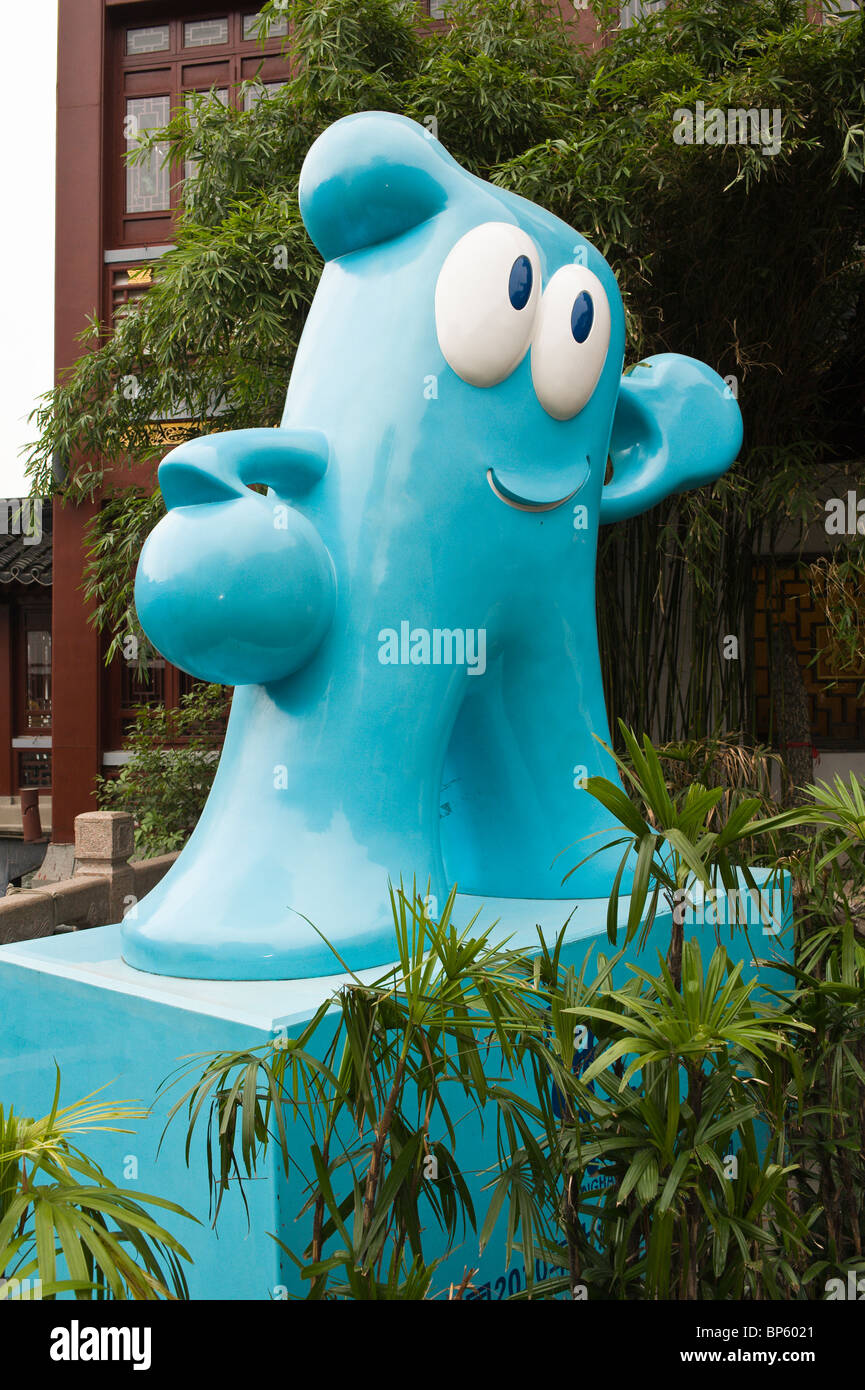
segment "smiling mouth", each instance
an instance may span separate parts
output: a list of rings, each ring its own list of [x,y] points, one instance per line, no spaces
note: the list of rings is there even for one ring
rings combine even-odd
[[[509,491],[497,480],[493,469],[489,468],[486,475],[488,483],[496,496],[507,505],[513,508],[529,512],[547,512],[555,509],[565,504],[580,490],[581,484],[564,496],[556,500],[548,502],[533,502]]]

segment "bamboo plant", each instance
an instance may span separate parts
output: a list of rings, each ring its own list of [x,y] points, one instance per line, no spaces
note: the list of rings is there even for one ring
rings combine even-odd
[[[129,1133],[128,1122],[144,1118],[147,1112],[134,1105],[93,1100],[91,1095],[69,1106],[60,1107],[59,1069],[50,1112],[38,1119],[27,1119],[0,1105],[0,1298],[36,1297],[50,1299],[69,1292],[77,1299],[157,1300],[188,1297],[183,1264],[191,1258],[181,1243],[154,1218],[151,1208],[193,1220],[180,1206],[163,1198],[116,1187],[76,1141],[81,1134],[98,1131]]]

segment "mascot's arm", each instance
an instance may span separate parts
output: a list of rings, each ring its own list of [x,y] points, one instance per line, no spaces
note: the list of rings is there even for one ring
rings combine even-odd
[[[622,378],[609,449],[614,475],[602,491],[601,523],[621,521],[647,510],[672,493],[682,492],[714,481],[733,464],[742,442],[742,418],[733,393],[718,374],[698,360],[675,354],[662,354],[643,361]]]

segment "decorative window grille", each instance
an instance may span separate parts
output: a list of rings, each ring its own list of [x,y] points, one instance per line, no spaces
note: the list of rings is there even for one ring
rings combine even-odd
[[[287,85],[285,82],[258,82],[248,87],[243,94],[243,107],[245,111],[251,110],[260,99],[269,99],[277,92]]]
[[[627,0],[627,3],[622,3],[620,11],[620,24],[622,28],[629,27],[647,15],[664,7],[666,0]]]
[[[126,55],[131,56],[137,56],[150,53],[168,51],[170,47],[170,26],[166,24],[142,28],[131,28],[126,31]]]
[[[224,45],[228,43],[229,35],[228,17],[221,18],[184,22],[183,44],[185,48],[206,47]]]
[[[260,17],[260,11],[242,16],[242,41],[254,41],[258,39],[260,31],[259,25]],[[288,32],[288,19],[272,19],[268,29],[268,38],[287,36]]]
[[[138,213],[168,210],[170,203],[170,171],[166,162],[167,147],[164,142],[157,142],[142,161],[128,162],[126,168],[126,212]],[[145,132],[165,127],[169,121],[170,99],[167,94],[142,97],[131,97],[126,99],[126,120],[125,131],[127,152],[141,143]]]

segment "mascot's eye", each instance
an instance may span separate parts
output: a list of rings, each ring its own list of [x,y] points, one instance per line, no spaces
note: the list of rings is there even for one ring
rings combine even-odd
[[[579,413],[591,398],[604,366],[609,345],[611,318],[607,297],[598,277],[584,266],[570,265],[561,268],[553,275],[542,298],[532,345],[531,363],[533,383],[540,404],[554,419],[567,420]]]
[[[537,249],[528,234],[513,224],[490,222],[474,228],[455,244],[441,269],[435,291],[435,311],[438,340],[443,356],[457,375],[473,386],[488,387],[500,383],[514,371],[529,349],[540,299],[540,264]]]

